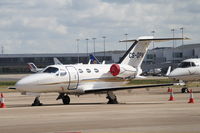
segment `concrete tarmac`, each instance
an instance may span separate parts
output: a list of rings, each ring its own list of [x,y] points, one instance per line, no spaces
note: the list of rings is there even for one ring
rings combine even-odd
[[[200,93],[194,93],[195,100],[195,104],[187,104],[189,96],[188,94],[174,93],[175,101],[168,101],[169,95],[167,92],[167,88],[159,88],[155,89],[150,89],[150,92],[143,89],[128,91],[122,91],[116,92],[120,104],[112,105],[106,104],[107,100],[105,95],[84,95],[79,97],[71,96],[71,105],[62,105],[62,102],[55,100],[58,94],[54,93],[44,94],[41,97],[41,101],[45,106],[33,107],[29,106],[34,101],[34,97],[20,95],[19,93],[5,93],[5,99],[7,107],[0,109],[0,133],[66,133],[70,132],[93,133],[131,133],[135,132],[140,133],[166,133],[170,132],[177,133],[195,133],[200,132]],[[177,92],[181,90],[176,89]],[[196,88],[197,91],[200,88]]]

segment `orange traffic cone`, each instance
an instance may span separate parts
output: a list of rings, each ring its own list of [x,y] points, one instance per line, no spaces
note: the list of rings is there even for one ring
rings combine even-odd
[[[6,108],[6,106],[4,102],[4,97],[2,92],[0,97],[1,99],[0,104],[0,108]]]
[[[172,89],[169,87],[168,88],[168,93],[170,93]]]
[[[170,97],[168,101],[174,101],[173,91],[174,90],[170,89]]]
[[[188,103],[194,103],[194,99],[192,91],[192,89],[189,90],[190,96]]]

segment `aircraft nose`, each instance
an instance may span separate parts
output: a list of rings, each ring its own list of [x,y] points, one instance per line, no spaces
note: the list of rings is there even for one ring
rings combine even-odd
[[[16,86],[21,86],[26,85],[32,83],[25,78],[20,80],[16,83]]]
[[[37,84],[38,80],[39,79],[35,78],[35,76],[27,76],[29,77],[25,77],[18,81],[15,86],[18,88],[24,87],[24,86]]]
[[[176,76],[178,75],[176,74],[178,74],[176,70],[173,70],[168,76],[172,78]]]
[[[175,69],[169,74],[169,77],[173,78],[181,76],[186,73],[184,71],[179,69],[179,68]]]
[[[168,76],[170,77],[174,77],[175,75],[174,74],[174,70],[170,72]]]

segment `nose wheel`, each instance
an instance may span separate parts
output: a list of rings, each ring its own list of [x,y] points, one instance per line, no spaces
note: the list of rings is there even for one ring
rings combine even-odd
[[[66,105],[70,103],[70,97],[65,93],[60,93],[57,99],[56,100],[62,99],[64,105]]]
[[[32,104],[32,106],[42,106],[42,104],[39,99],[40,96],[37,96]]]

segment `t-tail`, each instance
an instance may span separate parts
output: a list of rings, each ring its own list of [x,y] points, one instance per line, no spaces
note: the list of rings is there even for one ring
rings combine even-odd
[[[121,42],[133,42],[133,43],[126,53],[124,55],[119,62],[119,64],[122,64],[129,65],[137,69],[139,75],[140,73],[141,75],[141,65],[147,52],[149,46],[152,41],[157,42],[169,41],[174,40],[183,40],[183,39],[185,40],[190,38],[155,38],[152,36],[142,36],[137,39],[132,40],[128,40],[120,41]]]

